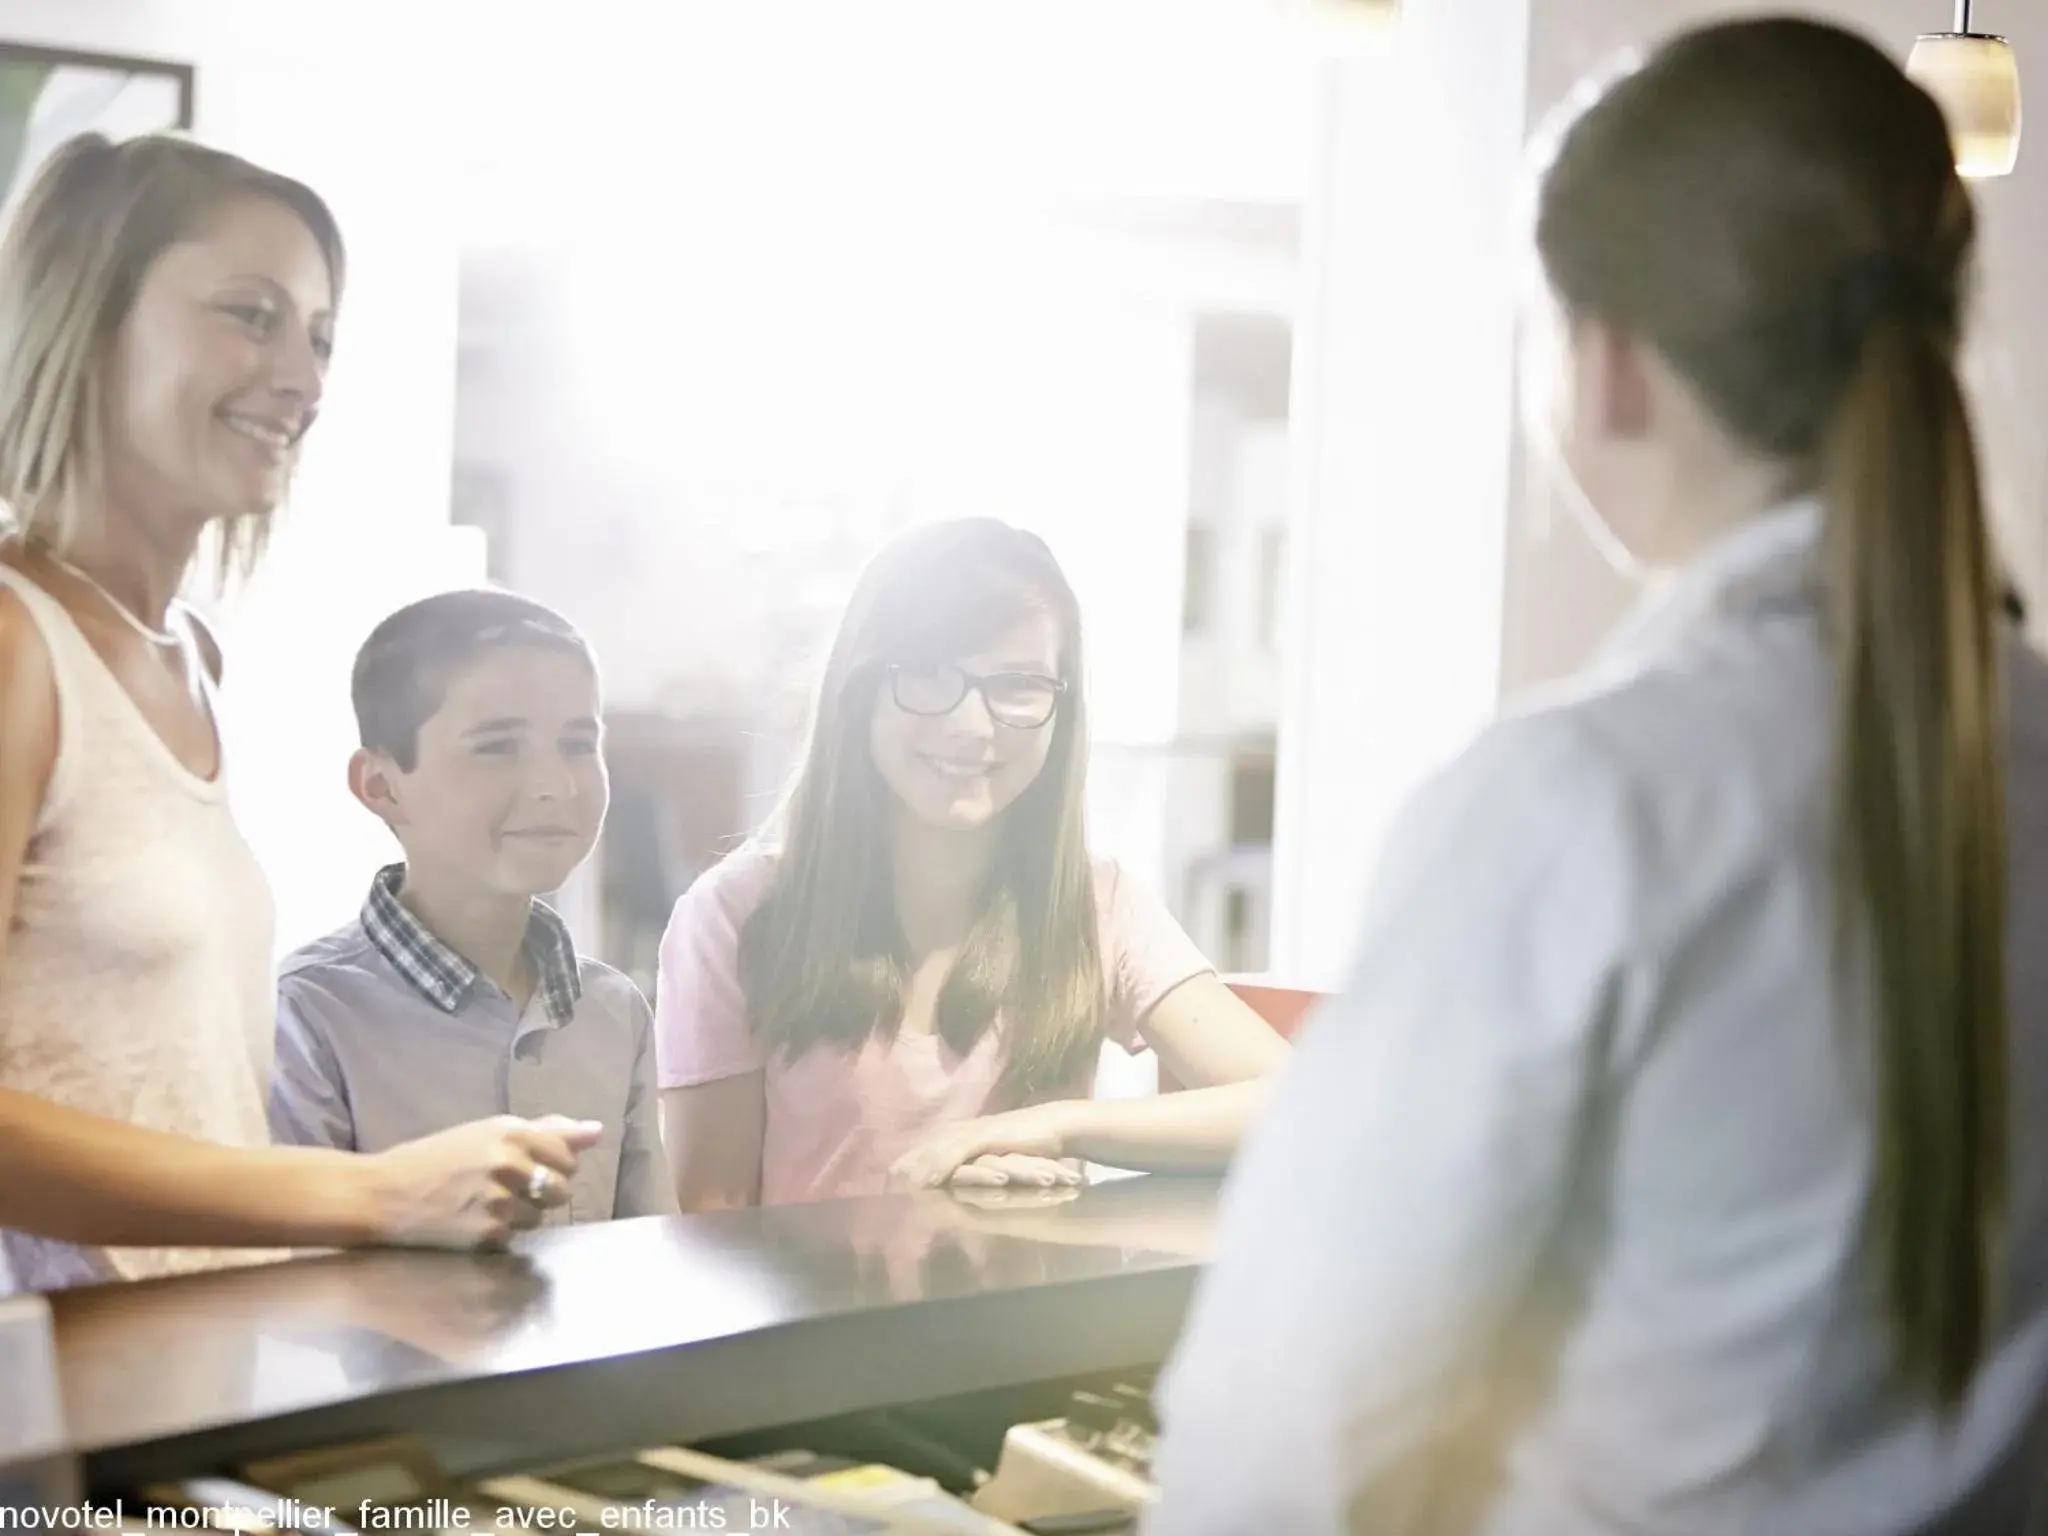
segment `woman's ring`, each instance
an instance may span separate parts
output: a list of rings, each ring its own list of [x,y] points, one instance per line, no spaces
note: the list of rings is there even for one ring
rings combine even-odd
[[[526,1195],[530,1202],[538,1206],[543,1204],[551,1183],[552,1176],[551,1170],[544,1166],[536,1166],[532,1171],[526,1184]]]

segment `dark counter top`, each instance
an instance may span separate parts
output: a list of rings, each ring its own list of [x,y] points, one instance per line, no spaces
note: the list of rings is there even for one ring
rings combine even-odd
[[[84,1457],[88,1486],[105,1489],[306,1447],[401,1431],[420,1434],[454,1471],[484,1470],[653,1443],[692,1441],[893,1403],[1159,1362],[1176,1334],[1206,1247],[1216,1187],[1211,1180],[1147,1178],[1106,1183],[1069,1197],[902,1195],[534,1233],[505,1255],[361,1252],[53,1296],[66,1449]]]

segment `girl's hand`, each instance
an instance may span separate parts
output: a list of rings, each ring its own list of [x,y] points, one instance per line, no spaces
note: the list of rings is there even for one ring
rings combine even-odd
[[[1004,1184],[1013,1168],[1023,1177],[1037,1178],[1039,1164],[1055,1164],[1064,1154],[1067,1123],[1078,1104],[1060,1101],[941,1127],[897,1160],[890,1170],[890,1187],[897,1189],[933,1189],[959,1178],[984,1184],[995,1182],[993,1175],[1002,1171]],[[967,1166],[1002,1157],[1024,1161],[990,1161],[969,1180],[964,1178]],[[1069,1173],[1068,1182],[1078,1182],[1078,1175]]]
[[[1080,1165],[1071,1161],[1050,1159],[1015,1153],[994,1153],[981,1156],[957,1168],[950,1181],[950,1187],[1041,1189],[1070,1188],[1083,1181]]]

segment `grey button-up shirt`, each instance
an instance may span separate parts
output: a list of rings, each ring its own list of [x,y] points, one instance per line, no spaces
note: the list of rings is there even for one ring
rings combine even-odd
[[[271,1132],[276,1142],[374,1152],[466,1122],[505,1113],[532,1118],[552,1113],[603,1122],[604,1139],[583,1154],[566,1204],[548,1211],[552,1223],[671,1213],[677,1208],[659,1137],[649,1008],[629,978],[577,954],[560,918],[537,902],[525,944],[539,981],[524,1011],[461,956],[437,938],[396,899],[402,865],[381,871],[357,921],[291,955],[280,970],[276,1051],[269,1106]]]

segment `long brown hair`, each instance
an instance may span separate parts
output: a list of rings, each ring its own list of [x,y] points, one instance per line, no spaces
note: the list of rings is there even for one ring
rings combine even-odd
[[[868,736],[879,689],[889,665],[956,662],[1025,617],[1048,612],[1060,628],[1059,677],[1066,682],[1045,767],[999,821],[999,851],[990,888],[937,1000],[936,1031],[953,1050],[964,1053],[1001,1017],[1005,1058],[1000,1091],[1014,1103],[1057,1089],[1083,1069],[1100,1045],[1104,982],[1083,810],[1087,742],[1079,605],[1044,542],[995,520],[970,519],[926,526],[898,538],[866,568],[848,604],[819,687],[804,763],[783,810],[781,851],[769,894],[741,932],[740,965],[752,1028],[766,1048],[795,1054],[824,1043],[851,1049],[900,1023],[910,970],[895,906],[888,832],[891,793],[873,766]]]
[[[105,365],[110,348],[157,257],[229,202],[255,197],[282,205],[302,221],[324,254],[335,304],[339,304],[347,264],[339,226],[325,202],[307,186],[235,156],[182,138],[154,134],[117,143],[95,132],[68,139],[43,164],[0,240],[0,496],[24,535],[63,550],[75,535],[82,502],[96,493],[105,458]],[[270,517],[263,513],[236,518],[220,542],[221,576],[248,573],[268,540]]]
[[[2000,597],[1980,495],[1976,451],[1955,360],[1975,225],[1938,106],[1873,45],[1830,25],[1776,18],[1712,26],[1675,39],[1610,89],[1565,132],[1539,198],[1538,247],[1550,284],[1569,314],[1595,317],[1652,345],[1683,374],[1738,441],[1788,466],[1788,491],[1817,491],[1825,504],[1829,634],[1836,665],[1836,875],[1844,960],[1869,970],[1877,1000],[1875,1164],[1867,1225],[1902,1376],[1946,1406],[1958,1402],[1985,1353],[1993,1321],[2006,1198],[2006,927],[2002,709],[1996,646]]]

